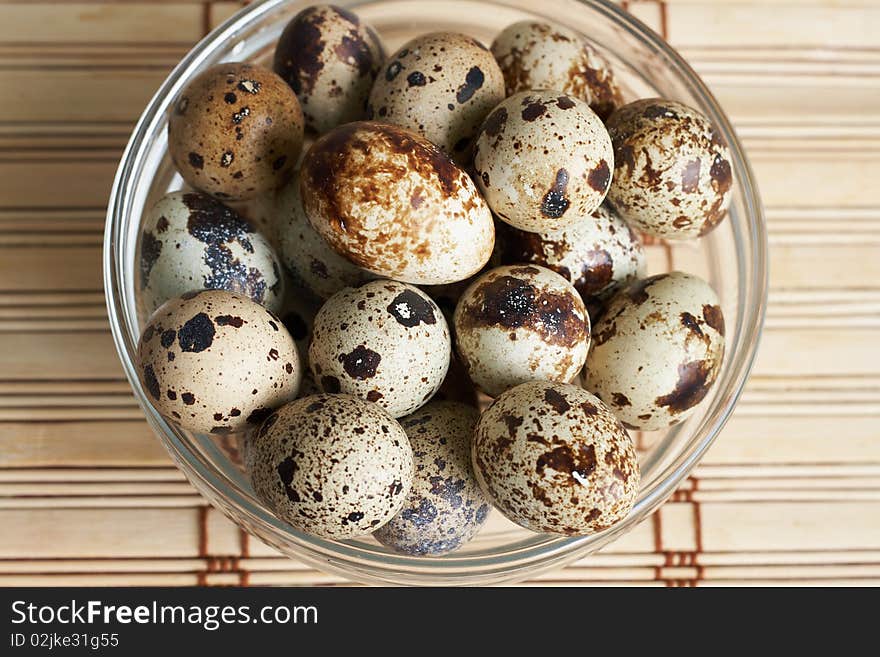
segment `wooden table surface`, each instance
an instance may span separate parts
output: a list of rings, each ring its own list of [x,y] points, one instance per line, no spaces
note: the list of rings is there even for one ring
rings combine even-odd
[[[654,517],[608,549],[536,580],[542,584],[633,584],[679,586],[718,584],[880,584],[880,149],[880,2],[863,1],[648,0],[625,3],[629,10],[666,37],[704,77],[736,124],[757,174],[769,221],[771,272],[770,302],[762,348],[750,384],[731,422],[690,479]],[[0,528],[0,585],[206,584],[329,584],[343,581],[283,557],[243,534],[202,500],[180,475],[146,425],[124,379],[107,326],[100,263],[105,204],[117,162],[137,115],[170,69],[194,42],[240,6],[236,2],[71,0],[59,2],[0,2]]]

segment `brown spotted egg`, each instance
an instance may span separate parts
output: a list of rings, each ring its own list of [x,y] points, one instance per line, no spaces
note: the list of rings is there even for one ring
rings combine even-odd
[[[623,218],[636,228],[648,234],[669,239],[690,239],[707,234],[724,219],[731,199],[732,173],[729,149],[723,137],[706,117],[692,108],[678,102],[660,99],[643,99],[621,107],[608,119],[607,126],[613,143],[615,169],[608,200]]]
[[[595,307],[621,286],[644,275],[646,264],[644,249],[638,236],[612,209],[603,204],[591,216],[560,229],[538,233],[522,231],[500,222],[496,226],[496,255],[502,265],[532,263],[552,269],[573,284],[589,308]]]
[[[503,76],[492,54],[478,41],[466,35],[448,32],[438,32],[420,36],[406,43],[388,59],[381,74],[377,78],[369,97],[368,116],[374,120],[397,125],[422,134],[458,162],[465,163],[469,158],[472,142],[483,119],[505,96]]]
[[[168,149],[173,162],[185,181],[193,187],[221,199],[247,200],[279,187],[289,179],[301,150],[303,139],[303,116],[297,99],[290,87],[276,74],[264,67],[239,63],[225,63],[211,67],[192,81],[180,94],[169,119]]]
[[[340,124],[363,119],[371,87],[384,61],[384,52],[380,39],[373,29],[350,10],[331,5],[317,5],[302,10],[287,25],[281,35],[274,54],[274,70],[291,86],[300,102],[307,127],[322,133]]]
[[[244,295],[276,312],[280,309],[284,292],[283,277],[277,256],[264,237],[235,211],[209,196],[195,192],[173,192],[162,197],[146,214],[143,224],[140,253],[141,297],[145,312],[149,314],[167,300],[193,290],[220,289]]]
[[[476,535],[488,516],[490,507],[474,476],[471,460],[471,447],[475,426],[480,414],[475,408],[459,403],[433,401],[414,413],[399,420],[409,439],[413,450],[415,467],[412,487],[401,510],[386,524],[373,535],[379,542],[401,553],[423,556],[441,555],[456,550]]]
[[[280,253],[286,267],[296,281],[317,297],[326,299],[346,287],[356,286],[373,277],[367,272],[337,253],[312,226],[305,215],[301,201],[299,175],[279,192],[276,204],[279,215]]]
[[[686,418],[706,396],[717,378],[722,362],[725,344],[723,316],[716,293],[705,281],[691,274],[673,272],[654,276],[635,282],[612,299],[594,331],[594,343],[584,371],[583,386],[601,398],[625,425],[633,429],[650,430],[663,429]]]
[[[590,320],[581,297],[571,284],[554,271],[534,265],[496,267],[480,277],[463,294],[455,311],[454,320],[457,352],[469,376],[476,386],[490,396],[496,396],[516,385],[531,380],[572,381],[583,365],[590,345]]]
[[[510,520],[532,531],[568,535],[587,535],[606,529],[624,518],[632,508],[640,485],[640,472],[633,441],[609,409],[595,396],[573,385],[536,381],[522,384],[504,393],[483,413],[477,425],[472,453],[474,470],[481,487],[495,506]]]
[[[623,104],[622,95],[608,61],[593,48],[581,34],[560,25],[529,21],[522,21],[509,26],[498,35],[492,44],[491,50],[503,71],[507,95],[533,89],[556,89],[587,102],[600,118],[604,120],[619,106]]]
[[[415,284],[443,284],[462,280],[475,273],[489,260],[494,243],[494,224],[488,207],[469,176],[435,146],[420,136],[399,127],[371,122],[359,122],[340,126],[317,140],[306,155],[301,174],[301,193],[304,210],[313,227],[339,253],[355,264],[376,274]]]
[[[585,102],[556,91],[524,91],[508,98],[492,111],[481,128],[475,144],[474,163],[477,182],[492,211],[502,220],[519,229],[534,232],[558,229],[582,220],[600,207],[610,184],[614,163],[610,138],[600,119]]]
[[[138,365],[143,385],[152,404],[164,417],[186,429],[199,433],[225,434],[256,427],[277,407],[296,397],[300,383],[302,368],[294,341],[276,316],[246,297],[218,290],[187,293],[166,302],[151,316],[140,338],[138,349]]]
[[[353,288],[342,290],[327,301],[316,316],[309,353],[309,363],[316,382],[326,392],[352,394],[378,404],[395,417],[409,414],[427,402],[442,384],[448,368],[451,352],[451,341],[446,321],[438,306],[418,288],[391,280],[378,280]]]
[[[245,462],[249,478],[258,497],[281,519],[301,531],[324,538],[340,540],[366,535],[388,522],[405,504],[413,479],[413,454],[406,434],[399,424],[378,406],[348,395],[320,394],[302,398],[284,406],[268,417],[262,427],[245,442]]]

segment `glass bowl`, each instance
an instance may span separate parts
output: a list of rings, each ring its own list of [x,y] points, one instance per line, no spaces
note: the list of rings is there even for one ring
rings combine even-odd
[[[381,33],[389,53],[417,34],[440,30],[465,32],[488,44],[506,25],[527,18],[560,22],[587,35],[612,62],[628,100],[652,95],[675,99],[695,106],[709,116],[730,144],[735,183],[729,217],[713,233],[699,241],[676,244],[648,241],[649,273],[679,268],[705,277],[719,293],[728,326],[726,359],[713,390],[689,419],[667,431],[635,435],[641,456],[642,488],[632,513],[623,521],[596,535],[569,538],[535,534],[509,523],[496,510],[477,538],[456,553],[435,559],[395,555],[370,538],[337,542],[304,535],[274,517],[257,499],[229,449],[215,437],[186,433],[167,423],[151,405],[139,381],[134,364],[137,341],[143,321],[138,311],[136,279],[140,222],[145,208],[163,193],[183,186],[167,155],[166,122],[172,102],[187,83],[206,68],[222,61],[270,61],[273,45],[287,21],[310,2],[283,0],[264,0],[249,6],[208,35],[181,61],[154,96],[138,122],[119,167],[109,203],[104,250],[105,289],[113,335],[125,372],[152,428],[186,476],[204,496],[242,528],[288,555],[361,582],[405,584],[485,584],[523,579],[560,566],[603,547],[631,530],[671,495],[716,438],[734,408],[752,365],[762,326],[766,294],[766,236],[761,204],[749,164],[727,117],[699,77],[657,34],[617,7],[602,0],[543,0],[540,4],[522,0],[408,0],[336,1],[354,10]]]

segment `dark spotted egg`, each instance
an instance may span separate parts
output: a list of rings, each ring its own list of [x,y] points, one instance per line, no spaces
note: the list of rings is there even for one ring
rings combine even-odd
[[[483,119],[505,97],[503,76],[492,54],[478,41],[466,35],[448,32],[438,32],[420,36],[406,43],[387,60],[370,93],[368,113],[372,120],[394,124],[422,134],[458,162],[465,164],[469,159],[472,142]]]
[[[640,472],[634,445],[626,431],[606,406],[592,394],[574,385],[536,381],[523,384],[505,392],[483,413],[477,425],[472,453],[474,470],[481,487],[495,506],[510,520],[532,531],[568,535],[588,535],[608,528],[625,517],[633,506],[640,484]]]
[[[571,282],[581,295],[589,309],[596,307],[621,286],[644,275],[646,263],[644,249],[638,235],[604,203],[590,216],[558,230],[533,233],[519,230],[500,222],[496,227],[496,255],[501,264],[533,263],[550,268]]]
[[[330,5],[319,5],[306,8],[297,14],[283,30],[274,54],[274,70],[291,86],[300,102],[307,127],[321,134],[340,124],[363,119],[370,90],[384,60],[383,48],[377,33],[350,10]]]
[[[284,263],[294,280],[318,298],[328,298],[345,287],[356,286],[374,277],[336,252],[308,221],[302,206],[299,176],[297,176],[279,192],[276,202],[279,226],[281,255]]]
[[[603,123],[585,102],[558,91],[524,91],[509,97],[491,112],[481,128],[475,144],[474,163],[477,183],[490,207],[498,218],[519,229],[532,232],[556,230],[582,220],[600,207],[610,184],[614,162],[610,139]]]
[[[304,211],[312,226],[339,253],[355,264],[378,275],[419,285],[445,284],[462,280],[474,274],[489,260],[494,243],[494,225],[490,211],[470,177],[433,144],[417,134],[396,126],[371,122],[358,122],[340,126],[317,140],[306,155],[301,172],[301,192]]]
[[[532,380],[571,381],[579,372],[586,358],[590,341],[590,320],[582,300],[575,288],[558,274],[546,268],[533,265],[517,265],[496,268],[479,277],[462,295],[454,315],[457,354],[474,384],[489,396],[496,396],[515,385]]]
[[[192,290],[219,289],[242,294],[276,312],[280,309],[284,293],[283,277],[279,260],[265,238],[254,230],[253,226],[229,207],[209,196],[196,192],[173,192],[164,196],[147,212],[143,222],[140,255],[140,276],[141,299],[145,311],[148,315],[167,300]]]
[[[409,414],[427,402],[443,383],[450,361],[451,341],[447,323],[440,309],[424,292],[412,286],[389,280],[377,280],[355,288],[342,290],[327,301],[316,316],[309,353],[309,364],[316,383],[326,392],[352,394],[378,404],[395,417]]]
[[[594,328],[594,339],[584,372],[583,385],[606,403],[620,420],[630,428],[645,430],[663,429],[688,417],[705,397],[715,382],[721,367],[725,347],[724,320],[717,295],[707,282],[696,276],[678,271],[649,277],[633,283],[616,295],[609,303],[603,316]]]
[[[167,419],[188,430],[200,433],[226,434],[256,427],[277,407],[296,397],[300,384],[302,368],[294,341],[278,317],[246,297],[218,290],[187,293],[166,302],[151,316],[140,338],[138,348],[138,365],[141,381],[152,404]]]
[[[373,534],[380,543],[402,553],[423,556],[438,555],[455,551],[476,535],[488,516],[490,507],[475,478],[471,462],[471,445],[479,412],[474,408],[461,403],[433,401],[414,413],[399,420],[409,439],[413,450],[415,467],[412,487],[402,508],[391,521]]]
[[[210,68],[193,80],[179,95],[169,119],[168,148],[172,160],[186,182],[195,188],[223,200],[247,200],[277,188],[289,179],[301,150],[303,139],[303,116],[297,99],[290,87],[275,73],[260,66],[238,63],[223,63]]]
[[[378,406],[348,395],[319,394],[299,399],[282,407],[267,418],[262,426],[245,440],[245,466],[256,494],[279,518],[301,531],[324,538],[339,540],[367,535],[387,523],[404,505],[413,481],[413,454],[406,434],[399,424]]]
[[[604,120],[619,106],[623,104],[621,92],[608,61],[591,46],[581,34],[560,25],[531,21],[522,21],[509,26],[498,35],[492,44],[491,50],[502,70],[508,95],[532,89],[556,89],[587,102],[600,118]]]
[[[678,102],[660,99],[644,99],[623,106],[608,119],[607,126],[613,143],[615,171],[607,199],[628,223],[648,234],[669,239],[689,239],[707,234],[724,219],[731,199],[732,173],[729,149],[723,137],[706,117],[694,109]]]

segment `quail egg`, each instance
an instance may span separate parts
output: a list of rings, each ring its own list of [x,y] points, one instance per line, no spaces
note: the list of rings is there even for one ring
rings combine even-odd
[[[277,44],[274,56],[274,69],[292,88],[300,102],[307,127],[322,133],[340,124],[362,119],[371,88],[384,60],[382,43],[374,30],[350,10],[331,5],[316,5],[302,10],[286,26]]]
[[[479,530],[487,518],[490,507],[474,476],[471,460],[471,444],[479,412],[472,407],[454,402],[432,402],[410,415],[399,420],[409,439],[413,451],[415,467],[412,487],[401,510],[393,518],[373,535],[379,542],[401,553],[423,556],[438,555],[454,551],[472,538]]]
[[[476,429],[472,455],[475,474],[482,488],[494,505],[511,521],[533,531],[567,535],[587,535],[603,530],[624,518],[632,508],[640,486],[640,473],[635,448],[626,431],[606,406],[595,396],[574,385],[535,381],[522,384],[505,392],[481,416]]]
[[[476,386],[490,396],[496,396],[511,387],[530,380],[571,381],[581,369],[587,356],[590,340],[590,321],[583,302],[575,288],[561,276],[546,268],[533,265],[520,265],[495,268],[480,277],[465,291],[455,311],[454,320],[457,352],[469,376]]]
[[[414,284],[444,284],[462,280],[475,273],[489,260],[494,243],[494,225],[490,211],[469,176],[436,147],[420,136],[398,127],[370,122],[359,122],[340,126],[319,139],[307,153],[301,175],[301,192],[304,211],[313,227],[338,252],[357,265],[379,275]]]
[[[689,239],[708,234],[725,216],[731,199],[732,173],[729,149],[723,137],[706,117],[694,109],[678,102],[660,99],[644,99],[623,106],[608,119],[607,125],[614,149],[614,174],[608,199],[624,220],[645,233],[666,239]]]
[[[346,287],[357,286],[371,277],[367,272],[334,251],[320,234],[312,227],[304,213],[301,200],[299,175],[280,191],[276,203],[277,210],[279,214],[281,256],[285,265],[296,281],[317,297],[326,299]]]
[[[522,230],[536,232],[559,229],[582,220],[600,207],[610,184],[614,162],[610,138],[600,119],[585,102],[556,91],[524,91],[509,97],[493,110],[481,127],[474,149],[474,165],[477,182],[492,211],[503,221]]]
[[[169,120],[168,149],[173,162],[185,181],[193,187],[221,199],[247,200],[279,187],[289,179],[301,150],[303,138],[303,116],[297,99],[290,87],[272,71],[259,66],[237,63],[225,63],[211,67],[196,78],[186,87],[176,101]]]
[[[198,291],[190,292],[165,302],[150,318],[140,338],[138,349],[138,363],[142,382],[155,408],[168,419],[186,429],[200,433],[226,434],[258,426],[273,409],[296,397],[300,383],[302,368],[294,341],[276,316],[246,297],[219,290]]]
[[[399,424],[378,406],[348,395],[319,394],[299,399],[284,406],[268,417],[258,431],[245,441],[245,466],[257,496],[281,519],[301,531],[328,539],[343,539],[366,535],[388,522],[405,504],[413,479],[413,454],[406,434]]]
[[[723,315],[716,293],[706,282],[696,276],[678,271],[639,280],[617,294],[609,303],[594,332],[594,343],[584,371],[584,387],[603,400],[621,421],[630,428],[645,430],[663,429],[686,418],[706,396],[717,378],[722,362],[725,344]]]
[[[326,392],[352,394],[378,404],[395,417],[409,414],[427,402],[438,390],[447,372],[451,353],[451,341],[447,324],[438,306],[418,288],[391,280],[378,280],[353,288],[342,290],[327,301],[316,316],[309,353],[309,363],[316,382]]]
[[[492,44],[491,49],[503,72],[507,95],[534,89],[556,89],[587,102],[603,121],[619,106],[623,104],[622,95],[608,61],[593,48],[581,34],[560,25],[531,21],[522,21],[509,26],[498,35]]]
[[[162,197],[147,213],[143,222],[140,255],[140,275],[141,299],[147,315],[169,299],[193,290],[217,289],[240,293],[276,312],[280,309],[283,297],[283,278],[277,257],[265,238],[235,211],[209,196],[196,192],[173,192]]]
[[[607,205],[601,205],[592,215],[558,230],[533,233],[519,230],[500,222],[496,226],[496,253],[501,265],[531,263],[552,269],[573,284],[589,308],[599,303],[625,284],[644,275],[646,264],[644,248],[637,234]]]
[[[418,37],[408,42],[389,58],[374,85],[369,97],[368,116],[373,120],[398,125],[421,134],[459,162],[464,163],[468,160],[473,139],[484,118],[505,97],[503,76],[492,54],[478,41],[466,35],[448,32],[437,32]]]

